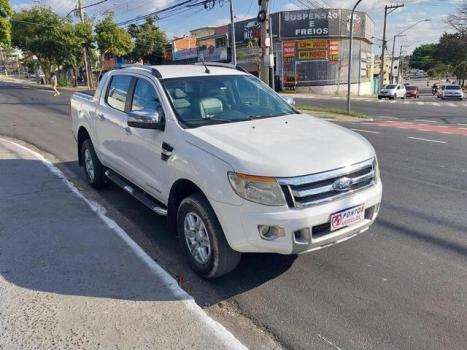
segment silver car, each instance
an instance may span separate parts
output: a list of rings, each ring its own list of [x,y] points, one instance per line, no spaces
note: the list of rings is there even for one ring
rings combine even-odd
[[[444,100],[450,98],[461,100],[463,100],[464,96],[462,89],[459,85],[446,85],[444,89],[442,90],[441,94],[441,98]]]
[[[389,84],[379,91],[378,95],[378,99],[386,98],[393,99],[400,98],[404,99],[406,95],[406,89],[404,85],[402,84]]]

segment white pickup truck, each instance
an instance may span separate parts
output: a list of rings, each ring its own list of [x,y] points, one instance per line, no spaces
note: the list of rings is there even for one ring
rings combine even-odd
[[[258,79],[235,66],[216,64],[158,66],[131,66],[105,74],[93,96],[75,92],[71,99],[70,109],[80,164],[84,166],[87,179],[93,187],[100,188],[111,180],[160,215],[167,215],[170,226],[177,230],[181,246],[192,268],[205,278],[215,278],[232,271],[239,262],[242,252],[271,252],[283,254],[299,254],[327,247],[348,239],[368,229],[378,214],[382,193],[377,157],[373,148],[363,137],[347,129],[300,112]]]

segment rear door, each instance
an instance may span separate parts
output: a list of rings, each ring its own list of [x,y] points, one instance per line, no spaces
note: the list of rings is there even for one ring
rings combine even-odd
[[[116,74],[111,76],[106,91],[103,92],[99,105],[96,111],[96,117],[95,128],[101,161],[107,166],[121,173],[124,168],[124,146],[122,143],[122,128],[126,123],[129,100],[128,95],[134,81],[133,76],[126,74]]]

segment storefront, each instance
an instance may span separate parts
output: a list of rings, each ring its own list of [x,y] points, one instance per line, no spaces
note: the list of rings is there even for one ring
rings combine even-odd
[[[289,11],[272,14],[272,26],[273,48],[275,59],[274,74],[279,78],[284,89],[290,89],[304,91],[313,91],[325,93],[338,93],[345,90],[342,85],[347,84],[349,19],[351,14],[351,10],[335,9],[314,9],[310,10]],[[371,69],[373,60],[372,49],[373,32],[374,24],[370,17],[364,12],[355,12],[354,17],[354,42],[353,47],[351,80],[354,93],[365,94],[371,93]],[[258,72],[260,56],[260,25],[255,18],[235,23],[236,35],[238,64],[254,74]]]

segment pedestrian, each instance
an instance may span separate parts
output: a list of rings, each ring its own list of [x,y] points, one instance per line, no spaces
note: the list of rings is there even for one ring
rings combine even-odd
[[[56,74],[53,71],[51,74],[51,79],[50,77],[52,87],[54,91],[54,95],[52,96],[59,96],[60,94],[60,93],[57,89],[58,83]]]

